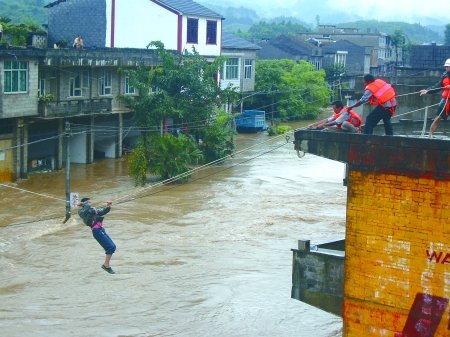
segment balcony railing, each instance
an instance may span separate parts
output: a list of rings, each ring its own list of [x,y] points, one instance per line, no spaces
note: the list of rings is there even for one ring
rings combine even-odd
[[[88,115],[96,113],[106,113],[112,111],[112,98],[99,98],[97,99],[92,99],[74,100],[51,102],[46,103],[42,102],[39,103],[39,114],[45,118],[50,117],[66,117],[80,115]]]

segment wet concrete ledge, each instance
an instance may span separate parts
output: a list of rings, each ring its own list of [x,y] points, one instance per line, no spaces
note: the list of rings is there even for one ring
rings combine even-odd
[[[403,175],[414,177],[429,178],[444,180],[450,179],[450,140],[433,139],[398,136],[387,136],[352,134],[337,132],[328,132],[299,129],[295,131],[295,138],[294,142],[296,150],[316,155],[348,164],[349,169],[366,172]]]

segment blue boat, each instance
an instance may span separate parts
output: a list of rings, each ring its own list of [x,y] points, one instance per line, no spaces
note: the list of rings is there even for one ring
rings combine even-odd
[[[244,110],[243,113],[235,117],[235,123],[237,132],[246,133],[255,133],[260,131],[264,131],[268,129],[268,125],[265,119],[265,111],[261,110]]]

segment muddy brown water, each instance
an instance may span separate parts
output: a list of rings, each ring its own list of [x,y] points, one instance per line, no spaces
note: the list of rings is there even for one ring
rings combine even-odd
[[[71,165],[71,190],[83,196],[88,195],[100,204],[109,199],[120,200],[106,217],[105,228],[119,247],[111,263],[117,274],[110,275],[100,269],[104,256],[103,251],[77,216],[62,224],[65,212],[65,172],[33,174],[29,179],[12,185],[21,189],[51,196],[56,199],[0,187],[0,333],[3,337],[63,337],[236,336],[300,336],[333,337],[341,336],[342,322],[340,318],[290,298],[292,258],[291,248],[296,248],[298,239],[308,239],[317,243],[344,237],[346,189],[342,184],[344,169],[343,164],[310,155],[298,158],[291,142],[284,146],[285,140],[270,141],[266,133],[236,136],[237,150],[247,149],[220,165],[197,172],[189,183],[147,189],[144,194],[137,194],[129,177],[125,159],[99,161],[90,165]]]

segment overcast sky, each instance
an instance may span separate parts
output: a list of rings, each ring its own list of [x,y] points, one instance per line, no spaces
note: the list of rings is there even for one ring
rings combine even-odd
[[[211,1],[225,5],[241,6],[252,8],[257,11],[259,15],[263,10],[266,16],[294,16],[299,17],[304,16],[306,22],[315,21],[316,14],[320,16],[321,21],[336,17],[329,12],[336,11],[364,19],[374,19],[382,21],[399,21],[412,23],[429,24],[436,24],[440,25],[450,23],[450,0],[353,0],[248,0],[244,1],[240,0],[202,0],[205,1]],[[325,25],[328,22],[320,22]],[[337,18],[337,22],[342,21]]]

